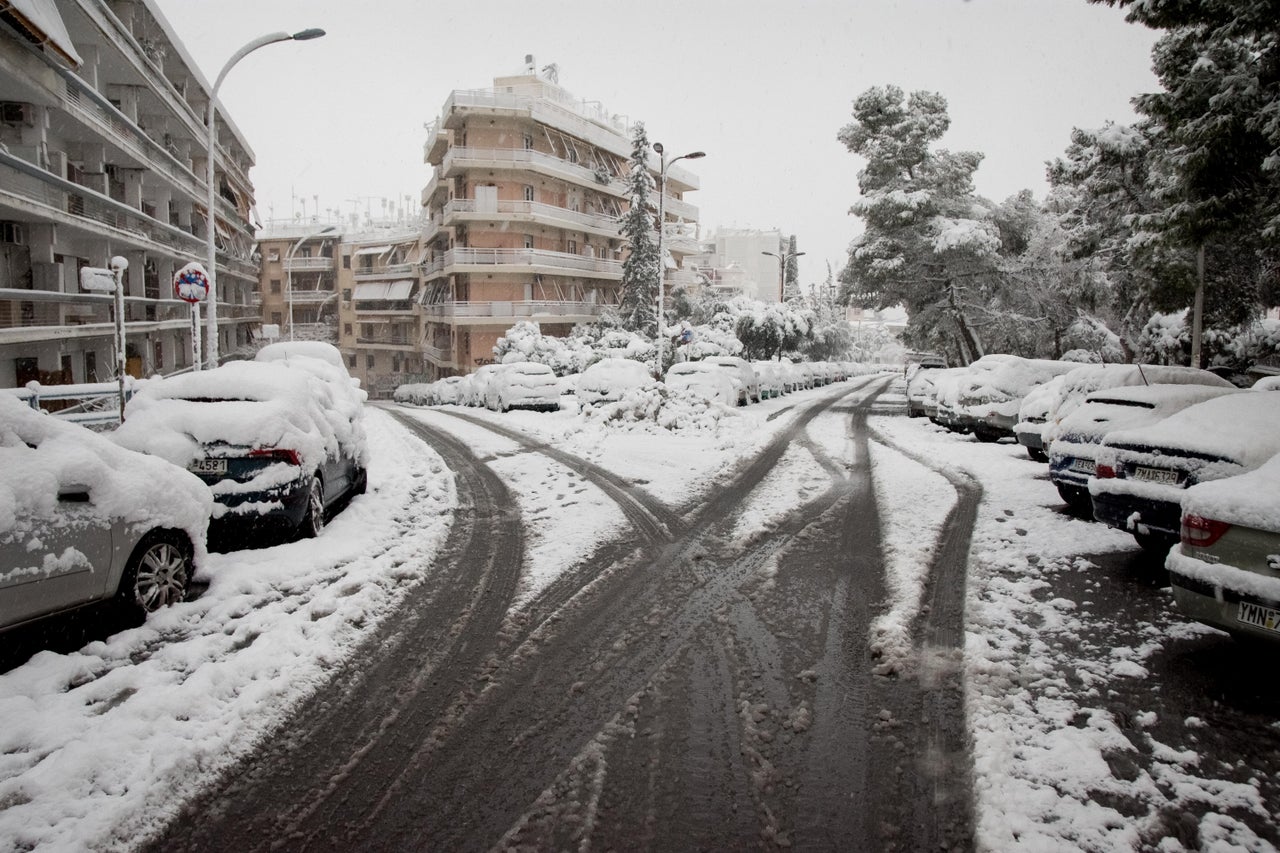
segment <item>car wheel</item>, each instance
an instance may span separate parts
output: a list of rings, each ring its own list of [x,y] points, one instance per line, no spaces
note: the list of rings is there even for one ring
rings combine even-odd
[[[1135,540],[1144,551],[1154,554],[1165,554],[1178,541],[1175,537],[1160,533],[1143,533],[1133,532],[1132,534]]]
[[[1070,512],[1077,517],[1092,520],[1093,515],[1091,498],[1087,490],[1058,483],[1057,488],[1060,496],[1066,504]]]
[[[312,477],[311,486],[308,494],[306,514],[299,526],[299,538],[316,538],[323,530],[325,525],[324,512],[324,493],[323,484],[319,476]]]
[[[181,601],[185,598],[192,568],[192,550],[190,544],[182,534],[168,531],[148,534],[135,549],[126,566],[117,593],[117,599],[121,606],[137,617],[143,617],[165,606]]]
[[[352,495],[361,495],[367,493],[368,473],[365,467],[361,466],[356,468],[355,474],[353,478]]]
[[[1049,459],[1047,454],[1044,450],[1040,449],[1027,448],[1028,455],[1033,461],[1043,463],[1048,463]]]

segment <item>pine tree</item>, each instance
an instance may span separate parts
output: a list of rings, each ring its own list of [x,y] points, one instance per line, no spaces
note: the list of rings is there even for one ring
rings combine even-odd
[[[656,303],[661,272],[661,264],[653,237],[654,221],[650,198],[656,184],[648,168],[649,144],[643,123],[637,122],[635,126],[629,178],[630,199],[628,209],[620,219],[620,234],[628,240],[629,252],[623,263],[619,317],[624,329],[648,336],[656,334]]]
[[[785,259],[783,297],[785,301],[793,306],[800,306],[800,295],[798,283],[798,264],[796,256],[797,252],[797,237],[793,234],[789,239],[786,246],[782,248],[782,255]]]

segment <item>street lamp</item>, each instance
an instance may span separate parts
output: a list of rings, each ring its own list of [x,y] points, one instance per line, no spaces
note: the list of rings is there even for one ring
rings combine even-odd
[[[320,230],[304,235],[292,246],[285,258],[287,304],[288,312],[289,340],[294,341],[294,320],[292,286],[292,266],[291,262],[294,255],[305,241],[335,231],[335,226],[328,226]]]
[[[663,290],[665,271],[662,251],[665,222],[666,174],[669,166],[682,159],[697,159],[707,156],[701,151],[696,151],[675,157],[668,161],[665,157],[663,144],[654,141],[652,148],[660,157],[660,168],[657,253],[658,257],[658,275],[656,300],[655,333],[657,352],[655,366],[656,379],[662,380],[663,347],[662,320]]]
[[[762,254],[774,257],[779,260],[779,302],[785,302],[785,275],[787,267],[789,261],[795,258],[807,254],[804,252],[790,252],[782,254],[766,251],[762,251]]]
[[[216,285],[217,276],[215,234],[215,143],[217,94],[226,76],[233,66],[250,53],[264,46],[278,42],[292,40],[302,41],[314,39],[325,35],[325,31],[317,28],[310,28],[292,34],[280,32],[260,36],[241,47],[223,66],[211,90],[206,120],[207,144],[206,152],[207,212],[206,238],[207,272],[209,284],[207,297],[209,305],[206,330],[206,359],[209,367],[216,367],[218,363],[219,347],[217,324],[217,307],[218,291]]]

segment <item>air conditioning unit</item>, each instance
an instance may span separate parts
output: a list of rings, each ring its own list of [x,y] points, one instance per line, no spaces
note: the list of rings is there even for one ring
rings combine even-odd
[[[0,101],[0,123],[12,125],[34,126],[34,117],[32,105],[24,102]]]

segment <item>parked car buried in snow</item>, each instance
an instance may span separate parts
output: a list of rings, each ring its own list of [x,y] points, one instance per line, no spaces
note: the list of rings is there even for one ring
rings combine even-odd
[[[1023,398],[1034,389],[1055,377],[1079,368],[1079,363],[1040,359],[1029,359],[1012,356],[989,356],[976,362],[973,376],[967,381],[961,383],[956,405],[957,417],[981,441],[993,442],[1003,438],[1016,436],[1014,430]],[[987,359],[992,359],[991,364],[983,364]]]
[[[739,357],[727,356],[716,356],[703,360],[708,364],[713,365],[727,372],[739,384],[739,405],[746,405],[753,402],[761,402],[761,395],[760,386],[756,375],[749,362]]]
[[[1276,456],[1256,469],[1239,476],[1193,486],[1182,496],[1181,543],[1169,553],[1166,563],[1177,607],[1190,617],[1226,631],[1238,638],[1254,638],[1273,643],[1280,642],[1280,456]]]
[[[686,391],[708,400],[730,406],[737,405],[741,397],[741,385],[722,368],[704,361],[679,362],[669,369],[663,381],[672,391]]]
[[[616,401],[629,391],[640,387],[653,380],[644,364],[630,359],[614,358],[605,358],[591,365],[581,373],[576,390],[577,399],[584,406]]]
[[[1043,438],[1043,432],[1048,420],[1054,398],[1067,374],[1054,377],[1048,382],[1036,387],[1024,397],[1019,407],[1018,420],[1014,428],[1015,438],[1021,446],[1025,447],[1030,458],[1039,462],[1048,462],[1048,457]]]
[[[0,631],[88,604],[113,600],[134,614],[145,614],[182,599],[193,571],[204,560],[206,532],[213,503],[207,489],[191,474],[165,461],[129,451],[80,426],[37,412],[10,395],[0,395]]]
[[[1076,514],[1092,518],[1092,503],[1087,482],[1093,476],[1100,444],[1109,432],[1152,425],[1182,410],[1219,396],[1236,393],[1233,387],[1193,385],[1161,385],[1117,387],[1092,393],[1058,424],[1057,436],[1049,450],[1050,477],[1066,504]]]
[[[907,417],[922,417],[926,415],[926,401],[934,391],[934,380],[942,368],[928,367],[921,366],[912,372],[906,383]]]
[[[342,500],[366,490],[368,453],[361,408],[335,396],[335,385],[306,370],[282,364],[259,362],[232,362],[214,369],[151,381],[134,395],[126,410],[126,420],[113,436],[120,445],[152,454],[191,470],[208,485],[216,502],[210,536],[284,530],[303,536],[319,535],[329,515]]]
[[[495,371],[486,388],[485,406],[494,411],[505,412],[515,409],[547,412],[559,410],[560,394],[559,383],[552,369],[544,364],[529,362],[520,362],[502,365]]]
[[[1149,427],[1109,432],[1098,452],[1094,479],[1089,481],[1095,518],[1115,528],[1130,531],[1143,547],[1164,550],[1179,539],[1182,490],[1196,484],[1231,477],[1255,469],[1280,451],[1280,395],[1249,393],[1229,393],[1187,408]]]

